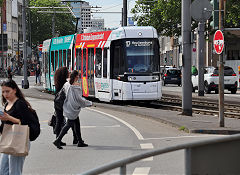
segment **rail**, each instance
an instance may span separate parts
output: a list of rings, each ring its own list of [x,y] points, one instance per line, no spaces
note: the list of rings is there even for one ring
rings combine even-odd
[[[240,134],[235,134],[237,135],[226,136],[210,140],[201,141],[173,146],[167,148],[154,150],[150,151],[130,157],[108,164],[102,166],[85,172],[80,175],[95,175],[106,172],[112,170],[116,168],[120,168],[120,175],[126,175],[127,171],[127,164],[128,164],[150,157],[162,154],[180,150],[185,149],[185,174],[189,175],[192,174],[239,174],[240,170],[239,162],[240,160]]]

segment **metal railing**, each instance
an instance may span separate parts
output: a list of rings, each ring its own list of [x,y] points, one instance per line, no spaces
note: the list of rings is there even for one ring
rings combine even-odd
[[[185,174],[189,175],[192,174],[240,174],[240,167],[238,163],[240,162],[240,134],[235,134],[237,135],[225,136],[211,140],[201,141],[173,146],[166,148],[154,150],[123,159],[109,164],[104,165],[100,167],[81,173],[81,175],[95,175],[106,172],[112,170],[116,168],[120,168],[120,175],[126,175],[127,169],[126,165],[149,157],[180,150],[185,149]]]

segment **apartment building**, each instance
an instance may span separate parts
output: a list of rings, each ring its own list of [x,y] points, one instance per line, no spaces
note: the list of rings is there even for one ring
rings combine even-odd
[[[78,25],[78,33],[82,33],[83,32],[87,29],[93,28],[95,30],[103,30],[104,28],[104,19],[100,19],[92,18],[92,16],[91,9],[94,7],[90,6],[89,2],[84,2],[86,1],[80,2],[78,2],[78,0],[75,1],[77,2],[71,2],[72,10],[76,17],[79,18]]]

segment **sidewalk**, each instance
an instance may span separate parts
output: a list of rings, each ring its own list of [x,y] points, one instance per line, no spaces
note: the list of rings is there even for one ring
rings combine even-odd
[[[139,108],[135,111],[131,108],[126,106],[112,105],[107,105],[103,103],[95,103],[94,106],[98,108],[106,107],[110,107],[111,109],[130,112],[139,115],[149,118],[150,117],[153,119],[172,126],[184,131],[192,133],[213,134],[224,134],[228,135],[233,134],[240,133],[240,119],[225,118],[225,127],[219,127],[219,120],[217,116],[213,116],[198,114],[193,114],[193,116],[184,116],[179,113],[181,112],[167,110],[155,109],[147,110],[143,108]],[[43,99],[54,100],[54,95],[45,92],[43,86],[30,86],[30,89],[22,89],[22,90],[26,97],[38,98]]]

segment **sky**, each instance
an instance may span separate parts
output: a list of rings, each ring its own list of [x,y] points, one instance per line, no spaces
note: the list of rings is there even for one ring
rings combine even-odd
[[[123,4],[123,0],[86,0],[84,1],[89,2],[90,5],[96,7],[94,6],[102,7],[100,8],[95,9],[98,10],[101,12],[106,12],[104,11],[113,12],[121,12],[122,10]],[[121,26],[120,23],[122,17],[121,15],[123,14],[119,13],[93,13],[93,18],[103,18],[105,23],[105,27],[108,28],[116,28]],[[133,16],[130,12],[131,8],[133,8],[135,3],[135,0],[127,0],[128,2],[128,17],[132,17]],[[93,7],[92,12],[96,11],[94,9]]]

